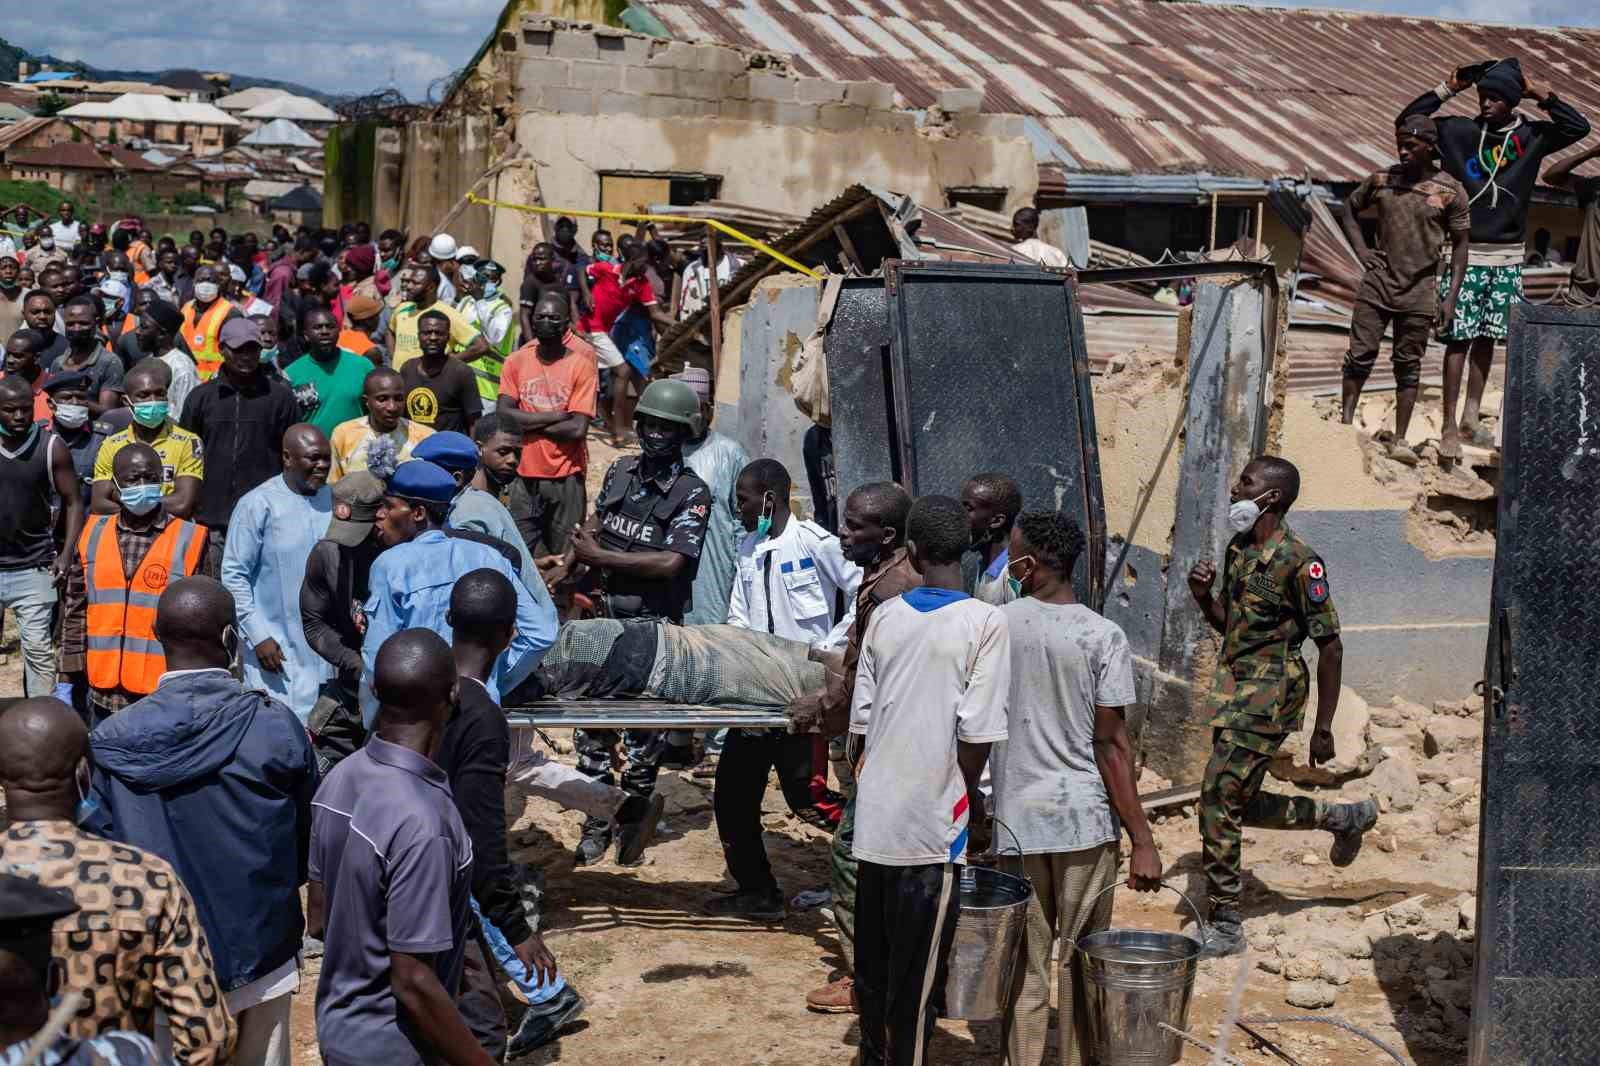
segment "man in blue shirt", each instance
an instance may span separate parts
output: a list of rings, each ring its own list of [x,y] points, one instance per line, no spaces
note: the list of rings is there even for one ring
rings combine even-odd
[[[520,557],[519,570],[525,584],[537,601],[549,602],[548,589],[508,509],[490,493],[473,487],[471,483],[479,465],[480,453],[472,438],[454,431],[440,431],[418,443],[412,453],[413,458],[434,463],[450,473],[460,488],[450,505],[447,520],[450,528],[471,530],[505,541]]]
[[[548,597],[536,602],[505,555],[481,543],[448,535],[445,528],[450,504],[457,491],[456,481],[447,471],[431,462],[413,459],[397,466],[377,515],[378,536],[387,549],[373,563],[369,582],[370,594],[364,609],[369,625],[364,643],[361,703],[364,723],[369,727],[378,706],[371,687],[376,653],[388,637],[405,628],[429,628],[449,641],[453,632],[447,618],[451,590],[459,577],[473,570],[488,567],[511,579],[517,591],[516,632],[507,651],[501,655],[486,686],[497,702],[530,675],[556,637],[557,615]]]

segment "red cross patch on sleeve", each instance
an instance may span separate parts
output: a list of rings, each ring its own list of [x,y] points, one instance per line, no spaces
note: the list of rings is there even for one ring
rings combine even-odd
[[[1305,569],[1306,596],[1312,604],[1321,604],[1327,601],[1329,594],[1329,585],[1326,575],[1325,567],[1320,560],[1312,560]]]

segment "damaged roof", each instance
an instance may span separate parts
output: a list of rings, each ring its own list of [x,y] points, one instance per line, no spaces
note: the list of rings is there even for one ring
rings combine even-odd
[[[1452,66],[1489,57],[1518,55],[1530,80],[1553,89],[1590,116],[1600,117],[1600,85],[1589,74],[1600,62],[1600,30],[1537,28],[1367,13],[1143,0],[1038,0],[639,0],[674,36],[789,54],[797,73],[840,80],[874,80],[893,85],[903,106],[919,109],[934,105],[942,88],[980,88],[983,113],[1026,115],[1040,160],[1072,173],[1139,174],[1198,173],[1255,178],[1307,173],[1316,180],[1352,183],[1393,162],[1392,122],[1403,104],[1439,82]],[[1447,106],[1453,114],[1476,110],[1471,95]]]

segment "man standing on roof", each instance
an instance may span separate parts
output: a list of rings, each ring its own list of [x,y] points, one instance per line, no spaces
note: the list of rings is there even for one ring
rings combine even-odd
[[[1405,438],[1420,384],[1421,363],[1435,319],[1448,331],[1455,315],[1457,297],[1468,266],[1469,196],[1458,181],[1434,167],[1438,134],[1434,121],[1416,113],[1403,119],[1396,135],[1400,164],[1369,176],[1348,198],[1340,223],[1366,269],[1358,292],[1350,330],[1351,345],[1345,359],[1342,388],[1342,421],[1351,424],[1365,383],[1372,370],[1383,333],[1392,321],[1394,330],[1392,358],[1396,383],[1396,425],[1388,456],[1412,466],[1419,460]],[[1375,209],[1378,216],[1378,248],[1368,248],[1355,216],[1366,209]],[[1442,297],[1435,282],[1446,233],[1452,246],[1450,281]]]
[[[1480,443],[1492,443],[1479,432],[1480,405],[1492,361],[1495,342],[1506,338],[1511,304],[1522,296],[1522,270],[1528,214],[1542,159],[1585,138],[1591,130],[1589,120],[1550,91],[1532,86],[1525,78],[1515,57],[1472,64],[1454,70],[1443,83],[1406,105],[1397,122],[1414,115],[1431,116],[1452,96],[1476,85],[1480,112],[1473,118],[1454,116],[1435,119],[1442,167],[1465,186],[1472,210],[1468,267],[1448,332],[1444,373],[1444,423],[1440,448],[1443,458],[1459,459],[1462,433]],[[1551,119],[1532,121],[1515,109],[1523,99],[1533,100]],[[1470,364],[1466,401],[1458,427],[1456,405],[1470,348]],[[1447,296],[1448,278],[1440,275],[1440,298]]]

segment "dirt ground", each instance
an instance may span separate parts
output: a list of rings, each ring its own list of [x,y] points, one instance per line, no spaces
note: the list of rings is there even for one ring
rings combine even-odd
[[[820,909],[793,910],[785,922],[763,925],[705,917],[700,906],[727,883],[711,813],[709,784],[669,770],[660,780],[669,802],[661,836],[641,868],[571,867],[582,817],[508,790],[514,860],[545,872],[542,927],[566,975],[590,1002],[585,1018],[556,1044],[529,1055],[521,1062],[661,1062],[693,1066],[799,1066],[850,1061],[859,1037],[854,1017],[815,1015],[804,1008],[803,994],[836,974],[840,960],[830,924]],[[1388,815],[1353,866],[1337,871],[1326,862],[1327,834],[1255,831],[1246,834],[1247,889],[1244,903],[1251,940],[1244,1015],[1325,1014],[1368,1030],[1420,1066],[1442,1066],[1461,1061],[1460,1052],[1427,1027],[1441,1023],[1407,967],[1385,966],[1384,957],[1410,960],[1429,949],[1427,914],[1445,914],[1454,933],[1459,897],[1475,887],[1475,843],[1440,841],[1412,831],[1411,815]],[[769,854],[787,896],[827,886],[827,838],[786,814],[775,780],[767,793],[765,820]],[[1286,1025],[1257,1027],[1303,1066],[1354,1066],[1387,1060],[1376,1049],[1329,1026]],[[1198,828],[1191,808],[1166,815],[1155,827],[1168,878],[1200,903]],[[931,1048],[930,1063],[942,1066],[1002,1061],[998,1023],[941,1022]],[[1236,959],[1203,964],[1189,1015],[1190,1032],[1211,1042],[1242,963]],[[1283,969],[1283,955],[1335,970],[1337,1003],[1329,1010],[1312,1012],[1288,1005]],[[1118,890],[1114,925],[1176,930],[1182,926],[1181,903],[1170,891],[1145,897]],[[313,1004],[315,961],[293,1009],[298,1062],[316,1062]],[[1229,1051],[1247,1063],[1280,1062],[1236,1034]],[[1384,909],[1421,918],[1390,934]],[[1358,778],[1343,793],[1363,797],[1374,790]],[[1344,961],[1341,950],[1353,939],[1351,951],[1380,958]],[[1182,1063],[1208,1063],[1208,1055],[1190,1047]],[[513,1018],[520,1011],[508,987],[505,996]],[[1379,929],[1361,948],[1363,929]]]

